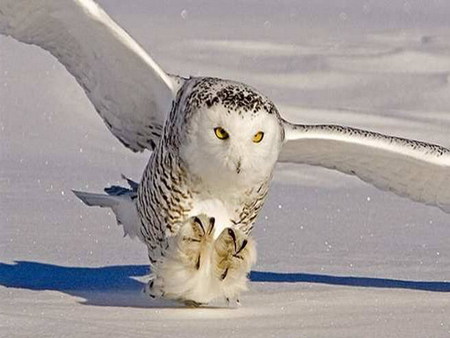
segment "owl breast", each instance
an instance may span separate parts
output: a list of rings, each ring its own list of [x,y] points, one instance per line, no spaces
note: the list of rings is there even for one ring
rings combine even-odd
[[[230,192],[207,186],[202,182],[201,178],[193,177],[176,156],[161,149],[153,154],[144,173],[138,192],[137,207],[141,222],[141,233],[148,247],[150,260],[154,261],[163,254],[167,248],[168,238],[177,234],[180,228],[189,217],[204,214],[215,218],[216,229],[214,233],[216,237],[227,227],[236,227],[248,234],[251,230],[267,194],[269,178],[256,186]]]

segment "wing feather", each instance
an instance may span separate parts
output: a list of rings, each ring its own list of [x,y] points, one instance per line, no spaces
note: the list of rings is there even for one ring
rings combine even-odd
[[[124,144],[135,152],[154,148],[160,137],[163,125],[178,86],[178,79],[165,73],[137,43],[121,28],[92,0],[0,0],[0,34],[8,35],[24,43],[36,45],[48,51],[57,58],[78,81],[112,133]]]
[[[347,174],[354,175],[380,189],[391,191],[399,195],[427,204],[437,206],[446,212],[450,212],[450,150],[440,146],[423,142],[384,135],[359,129],[332,125],[295,125],[284,121],[286,140],[278,161],[309,164],[334,169]]]

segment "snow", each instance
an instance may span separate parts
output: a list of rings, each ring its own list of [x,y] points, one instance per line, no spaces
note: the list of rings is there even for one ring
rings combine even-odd
[[[133,154],[122,146],[108,131],[75,81],[53,58],[41,50],[0,37],[0,336],[166,336],[189,337],[224,336],[293,337],[448,337],[450,333],[450,214],[375,189],[356,179],[324,169],[280,164],[267,202],[254,230],[259,254],[250,285],[239,309],[217,308],[187,309],[175,304],[151,300],[140,292],[147,270],[146,248],[136,241],[125,239],[112,214],[103,209],[84,207],[69,190],[99,191],[108,184],[120,182],[120,173],[139,179],[149,154]],[[254,86],[273,99],[284,116],[293,122],[343,124],[450,146],[450,85],[450,36],[448,30],[450,3],[443,1],[363,1],[351,0],[323,1],[238,1],[214,3],[198,0],[186,3],[178,0],[167,2],[102,0],[103,8],[147,50],[166,71],[186,75],[210,75],[239,80]]]

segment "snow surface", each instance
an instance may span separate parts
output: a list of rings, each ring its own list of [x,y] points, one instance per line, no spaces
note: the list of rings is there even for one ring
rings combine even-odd
[[[124,239],[111,214],[103,209],[84,207],[69,190],[100,191],[106,184],[120,183],[121,172],[139,180],[149,154],[132,154],[110,134],[73,78],[46,52],[0,36],[0,336],[46,336],[209,337],[213,336],[304,337],[450,337],[450,216],[436,208],[424,206],[375,189],[351,177],[323,169],[290,165],[279,166],[269,199],[254,229],[260,256],[251,276],[250,291],[242,297],[240,309],[217,308],[187,309],[174,304],[150,300],[140,292],[147,269],[146,248],[138,242]],[[424,1],[366,0],[246,1],[208,2],[203,0],[188,1],[102,0],[101,4],[114,19],[136,38],[166,71],[186,75],[210,75],[239,80],[258,88],[274,100],[283,114],[293,122],[338,123],[450,146],[450,36],[449,32],[450,2],[442,0]]]

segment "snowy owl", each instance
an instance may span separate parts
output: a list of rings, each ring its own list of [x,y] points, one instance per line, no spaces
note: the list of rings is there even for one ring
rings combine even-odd
[[[163,297],[194,305],[209,303],[215,299],[237,300],[241,292],[246,289],[247,276],[256,259],[255,243],[251,235],[253,226],[267,195],[275,164],[279,161],[322,166],[355,176],[381,189],[450,211],[450,151],[440,146],[337,125],[312,125],[292,124],[283,119],[276,107],[267,97],[245,84],[216,78],[204,77],[184,78],[167,74],[151,59],[149,55],[92,0],[0,0],[0,33],[26,43],[39,46],[53,54],[78,81],[111,132],[127,147],[136,152],[146,149],[153,151],[139,184],[128,179],[130,188],[112,187],[105,189],[106,194],[75,192],[86,204],[111,208],[129,236],[138,238],[146,244],[152,272],[146,291],[153,297]]]

